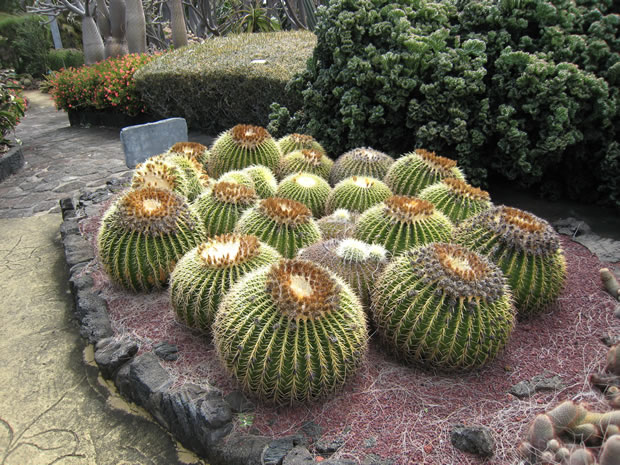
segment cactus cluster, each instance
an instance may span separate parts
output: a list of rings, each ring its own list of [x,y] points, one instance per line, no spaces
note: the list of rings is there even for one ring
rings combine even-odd
[[[329,184],[321,177],[308,173],[303,172],[290,175],[283,179],[279,184],[275,195],[282,198],[286,198],[297,201],[305,205],[311,210],[312,214],[316,219],[324,215],[326,201],[331,191]]]
[[[369,148],[361,147],[363,148],[356,148],[343,154],[337,159],[332,168],[330,174],[330,183],[334,185],[343,180],[352,176],[367,177],[371,177],[377,179],[383,179],[392,163],[394,163],[394,159],[385,153]]]
[[[345,209],[337,209],[331,215],[324,216],[317,221],[317,223],[322,234],[322,238],[326,240],[331,239],[340,239],[353,236],[356,222],[359,214],[351,212]]]
[[[282,155],[285,156],[291,152],[305,150],[315,150],[325,156],[325,151],[319,142],[310,135],[294,133],[293,134],[289,134],[281,138],[277,142]]]
[[[188,326],[209,332],[222,296],[244,275],[261,267],[277,262],[281,258],[280,254],[271,247],[258,241],[254,235],[225,234],[216,236],[202,243],[185,254],[176,266],[170,277],[170,298],[172,306],[178,315]]]
[[[153,188],[142,188],[129,191],[120,197],[105,213],[98,234],[98,256],[106,272],[115,283],[134,291],[144,291],[163,287],[177,262],[185,253],[203,240],[204,232],[200,219],[183,197],[169,190]]]
[[[427,200],[434,204],[436,208],[444,213],[453,223],[458,224],[460,221],[477,214],[492,207],[489,194],[483,190],[469,185],[463,180],[455,178],[445,178],[439,182],[431,185],[423,189],[418,196],[420,199]]]
[[[317,175],[328,181],[331,168],[333,165],[333,161],[327,157],[323,151],[312,149],[304,149],[291,152],[284,156],[280,163],[277,176],[281,179],[291,174],[301,172],[305,172]]]
[[[219,182],[224,182],[238,184],[250,188],[255,189],[255,184],[251,175],[250,172],[243,170],[232,170],[224,173],[216,180]]]
[[[282,404],[313,400],[340,389],[359,367],[367,349],[367,333],[365,316],[359,300],[342,279],[315,263],[302,260],[284,260],[248,274],[233,286],[221,303],[213,326],[214,340],[218,355],[229,372],[241,383],[245,390],[263,399]]]
[[[327,214],[332,214],[335,210],[343,208],[353,212],[362,212],[390,197],[392,193],[388,187],[380,180],[374,178],[353,176],[338,183],[333,189],[327,199],[325,209]]]
[[[540,314],[547,306],[555,300],[563,288],[566,274],[566,263],[560,244],[558,235],[548,222],[530,213],[512,207],[496,206],[462,222],[455,231],[454,241],[487,256],[500,267],[508,279],[515,296],[515,303],[518,309],[520,318],[526,318]]]

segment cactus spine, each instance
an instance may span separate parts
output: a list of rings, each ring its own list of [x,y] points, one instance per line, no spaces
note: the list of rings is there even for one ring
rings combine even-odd
[[[354,232],[357,219],[359,215],[355,213],[352,213],[345,209],[338,209],[330,215],[320,218],[317,222],[322,234],[323,240],[334,239],[342,239],[348,237],[352,237]]]
[[[313,216],[316,218],[323,216],[325,209],[325,203],[332,189],[325,180],[318,176],[308,173],[302,173],[290,175],[280,182],[276,192],[276,197],[286,198],[297,201],[307,206],[311,211]]]
[[[189,251],[177,264],[170,278],[170,297],[172,306],[180,318],[189,326],[209,332],[222,296],[244,275],[261,267],[277,262],[281,257],[275,249],[259,242],[256,236],[232,234],[217,235]]]
[[[380,335],[395,352],[407,361],[447,370],[463,370],[479,367],[493,358],[506,344],[514,324],[514,310],[512,306],[511,293],[499,268],[483,257],[454,244],[433,243],[426,246],[414,248],[394,259],[379,277],[372,295],[371,310]]]
[[[110,207],[104,216],[98,235],[98,254],[105,270],[112,280],[124,287],[136,291],[148,290],[163,287],[176,263],[186,252],[200,243],[204,236],[204,231],[197,215],[181,196],[171,191],[153,188],[144,188],[129,191]]]
[[[479,213],[492,207],[489,194],[485,191],[471,186],[464,181],[456,178],[445,178],[439,182],[431,185],[423,189],[418,196],[421,199],[429,201],[435,205],[435,207],[449,217],[452,222],[456,224],[465,219]]]
[[[392,163],[394,163],[394,159],[385,153],[369,148],[356,148],[343,154],[337,159],[332,168],[330,174],[330,184],[335,185],[339,182],[352,176],[367,177],[371,177],[377,179],[383,179]]]
[[[242,173],[247,174],[251,179],[258,196],[261,198],[266,198],[274,196],[277,188],[277,181],[272,171],[267,167],[260,165],[253,165],[242,170]]]
[[[258,270],[247,275],[234,285],[224,298],[218,310],[213,328],[215,345],[220,358],[227,369],[243,386],[245,390],[265,399],[279,404],[300,402],[316,399],[340,389],[358,368],[365,355],[367,334],[365,316],[357,297],[339,277],[316,264],[302,260],[283,260],[278,263]]]
[[[247,171],[243,170],[233,170],[225,173],[217,180],[220,182],[225,182],[239,184],[249,188],[255,189],[255,185],[252,177]]]
[[[317,175],[328,181],[330,171],[333,165],[333,161],[327,157],[323,151],[312,149],[303,149],[291,152],[284,156],[279,165],[278,176],[281,180],[288,175],[300,172],[305,172]]]
[[[202,166],[202,170],[206,173],[207,171],[209,156],[209,150],[205,145],[194,142],[177,142],[169,149],[168,153],[175,153],[183,155],[198,162]]]
[[[392,195],[390,189],[382,182],[374,178],[353,176],[340,182],[334,187],[326,201],[326,213],[330,214],[339,208],[343,208],[353,212],[362,212],[383,201]]]
[[[278,140],[277,142],[283,156],[295,151],[306,150],[314,150],[324,155],[326,154],[324,148],[312,136],[303,134],[294,133],[285,136]]]

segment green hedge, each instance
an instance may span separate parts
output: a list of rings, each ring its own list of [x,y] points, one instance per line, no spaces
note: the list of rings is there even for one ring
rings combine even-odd
[[[296,94],[285,90],[286,83],[297,73],[303,70],[317,40],[312,33],[297,31],[293,32],[282,32],[233,35],[208,40],[201,44],[191,46],[163,55],[135,73],[135,82],[150,110],[164,117],[180,116],[185,118],[191,127],[197,127],[213,134],[241,123],[266,126],[268,122],[269,107],[272,102],[278,102],[295,109],[301,107],[301,98]],[[262,62],[251,63],[256,60],[266,60]]]
[[[51,33],[48,26],[44,24],[45,18],[41,16],[27,14],[18,16],[6,16],[0,20],[0,67],[13,69],[19,74],[26,73],[38,76],[44,75],[48,70],[47,59],[48,53],[52,46]]]
[[[47,57],[49,70],[53,71],[57,71],[68,68],[78,68],[84,64],[84,55],[81,50],[71,49],[60,49],[56,50],[50,50]]]

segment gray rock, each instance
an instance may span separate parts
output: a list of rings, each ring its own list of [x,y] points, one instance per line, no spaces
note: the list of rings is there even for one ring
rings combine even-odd
[[[70,218],[75,216],[75,209],[73,201],[71,197],[60,199],[59,204],[63,220]]]
[[[524,380],[519,382],[513,386],[509,389],[509,393],[518,398],[522,399],[531,396],[534,392],[529,382],[529,381]]]
[[[69,235],[80,235],[79,226],[79,218],[71,217],[73,218],[68,218],[64,220],[60,227],[61,238],[64,242],[65,237]]]
[[[113,379],[121,366],[131,360],[138,350],[138,346],[136,342],[127,337],[118,338],[112,337],[100,340],[96,345],[95,356],[95,360],[104,378]]]
[[[531,380],[523,380],[513,386],[509,389],[509,393],[519,398],[525,398],[530,396],[537,392],[541,391],[558,390],[563,388],[563,382],[561,377],[557,375],[550,376],[547,374],[535,375]]]
[[[160,364],[156,356],[152,352],[148,352],[135,357],[127,366],[129,367],[128,378],[131,389],[129,393],[131,399],[137,404],[151,411],[151,397],[158,392],[165,392],[172,383],[172,380],[167,372]]]
[[[485,427],[467,427],[461,424],[454,426],[451,432],[451,442],[454,447],[462,451],[484,457],[489,457],[493,456],[495,448],[495,442],[490,430]]]
[[[309,422],[304,423],[300,429],[300,432],[306,435],[312,442],[316,442],[321,436],[323,431],[322,427],[312,421],[307,421]]]
[[[241,391],[235,390],[228,394],[224,398],[229,405],[233,412],[238,413],[242,413],[252,411],[255,409],[254,403],[248,399]]]
[[[111,325],[107,312],[107,304],[105,300],[88,289],[79,290],[75,296],[75,314],[80,324],[80,334],[91,343],[96,343],[102,339],[113,336]]]
[[[373,436],[368,438],[364,441],[364,447],[369,448],[375,447],[377,443],[377,438]]]
[[[90,289],[94,284],[93,279],[89,273],[83,273],[81,268],[76,272],[72,272],[69,281],[70,288],[72,295],[76,296],[80,290],[85,290]]]
[[[588,224],[581,220],[571,217],[567,218],[563,218],[553,222],[552,226],[557,230],[559,234],[568,235],[572,237],[576,237],[580,235],[587,234],[591,233],[591,228]]]
[[[88,262],[94,259],[94,253],[92,247],[89,242],[79,235],[70,234],[65,236],[64,242],[66,260],[69,267],[79,263]]]
[[[375,454],[369,454],[364,457],[364,458],[362,462],[362,465],[393,465],[394,461],[388,458],[383,458]]]
[[[260,436],[237,433],[231,433],[225,438],[213,444],[209,452],[209,465],[261,465],[261,460],[262,452],[269,442],[271,442],[269,438]]]
[[[187,124],[184,118],[170,118],[156,122],[126,127],[121,130],[120,137],[125,155],[126,165],[129,168],[134,168],[139,163],[154,155],[160,154],[166,151],[174,144],[181,141],[187,141],[188,132],[187,128]]]
[[[620,241],[617,241],[610,238],[605,238],[592,233],[593,234],[585,234],[574,238],[575,241],[585,246],[591,252],[597,256],[601,261],[613,263],[620,262]]]
[[[602,336],[601,335],[600,339],[606,346],[610,347],[618,343],[620,343],[620,335],[614,334],[606,334]]]
[[[12,148],[0,158],[0,182],[4,180],[10,176],[18,171],[24,164],[24,158],[22,150],[21,145],[17,145]]]
[[[297,446],[290,450],[284,458],[281,465],[307,465],[315,463],[313,455],[309,452],[307,448],[303,446]]]
[[[173,361],[177,360],[179,356],[178,353],[178,348],[177,346],[164,341],[165,342],[160,342],[153,345],[153,350],[156,355],[161,359],[167,361]]]
[[[261,461],[263,465],[282,465],[284,458],[288,455],[291,450],[297,446],[303,445],[305,441],[301,435],[294,435],[283,438],[272,440],[263,451]]]
[[[616,305],[616,306],[613,313],[616,318],[620,319],[620,305]]]
[[[322,440],[317,442],[315,446],[316,452],[320,454],[332,454],[344,446],[345,442],[344,438],[337,438],[330,441],[326,441]]]

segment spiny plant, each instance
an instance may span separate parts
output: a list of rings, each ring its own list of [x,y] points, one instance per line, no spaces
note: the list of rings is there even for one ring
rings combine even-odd
[[[422,190],[418,196],[421,199],[429,201],[434,204],[437,209],[441,211],[449,217],[453,223],[457,224],[462,220],[475,215],[483,211],[492,207],[489,194],[484,190],[471,186],[463,180],[455,178],[445,178],[439,182],[426,187]]]
[[[309,173],[302,172],[290,175],[281,181],[278,187],[275,195],[282,198],[286,198],[297,201],[305,205],[311,210],[312,214],[316,219],[324,215],[326,201],[331,191],[331,187],[323,178]]]
[[[353,236],[356,222],[359,215],[356,213],[352,213],[345,209],[337,209],[330,215],[320,218],[317,222],[322,234],[323,239],[340,239]]]
[[[149,187],[169,190],[173,191],[187,198],[193,197],[200,192],[195,189],[195,184],[188,181],[184,172],[175,164],[166,160],[162,157],[152,157],[141,163],[135,167],[131,182],[131,188],[136,189]]]
[[[548,222],[530,213],[512,207],[498,206],[481,213],[462,222],[455,231],[454,241],[487,256],[501,268],[507,277],[515,297],[515,303],[520,318],[532,317],[539,314],[558,297],[563,288],[566,275],[566,264],[558,235]]]
[[[213,236],[232,232],[239,219],[244,211],[256,205],[258,198],[254,189],[242,185],[222,181],[215,184],[213,188],[203,193],[194,201],[193,205],[201,220],[204,226],[207,236]]]
[[[144,291],[163,287],[176,263],[186,252],[201,242],[204,237],[204,230],[200,220],[193,209],[182,196],[171,191],[149,187],[127,191],[105,213],[97,237],[99,258],[106,272],[114,282],[134,291]]]
[[[375,280],[388,262],[386,249],[380,245],[367,243],[351,238],[344,239],[332,239],[315,243],[299,251],[298,258],[309,260],[322,265],[331,270],[346,281],[356,293],[366,308],[370,306],[370,290]]]
[[[391,349],[400,357],[407,361],[445,370],[464,370],[479,367],[491,360],[506,344],[514,326],[515,317],[510,290],[500,269],[486,258],[457,245],[444,243],[433,243],[425,246],[414,248],[395,258],[385,269],[378,279],[371,297],[371,311],[379,333]]]
[[[304,149],[291,152],[284,156],[279,163],[278,176],[281,179],[291,174],[301,172],[307,172],[321,177],[328,181],[331,169],[333,165],[333,161],[325,155],[322,151],[314,149]]]
[[[202,243],[185,254],[176,266],[170,277],[170,298],[172,306],[179,317],[189,326],[209,332],[222,297],[242,276],[263,266],[277,262],[282,257],[275,249],[258,241],[254,235],[224,234],[215,236],[207,241]]]
[[[280,138],[277,142],[283,156],[295,151],[308,150],[314,150],[321,153],[322,155],[326,155],[325,150],[318,141],[309,135],[294,133]]]
[[[367,335],[365,315],[358,298],[345,282],[335,274],[312,262],[301,260],[283,260],[278,263],[260,269],[247,275],[234,285],[224,298],[218,310],[213,328],[215,345],[219,356],[225,367],[242,385],[245,390],[265,400],[280,404],[308,401],[320,398],[341,388],[356,371],[364,358],[367,348]]]
[[[349,151],[341,155],[336,161],[332,167],[330,174],[330,183],[334,185],[343,180],[352,176],[369,177],[377,179],[383,179],[389,168],[394,162],[393,158],[384,153],[371,148],[361,147]]]
[[[229,171],[223,174],[218,178],[218,182],[225,182],[239,184],[249,188],[255,189],[255,185],[252,177],[250,173],[244,170],[232,170],[234,171]]]
[[[242,173],[247,174],[253,182],[254,188],[260,198],[266,198],[274,196],[277,188],[277,181],[273,172],[267,167],[260,165],[252,165],[242,170]]]
[[[201,165],[204,172],[206,173],[209,159],[209,150],[205,145],[195,142],[176,142],[168,151],[168,153],[175,153],[183,155],[196,161]]]
[[[243,234],[254,234],[261,240],[275,248],[286,258],[292,258],[297,254],[298,250],[320,240],[322,235],[308,208],[299,202],[277,197],[272,197],[260,201],[257,206],[246,211],[239,220],[236,227],[236,231]]]
[[[432,242],[449,242],[454,230],[452,222],[430,202],[413,197],[407,196],[393,195],[380,204],[364,212],[357,220],[353,236],[357,239],[367,242],[382,244],[392,255],[396,255],[412,247],[423,245]]]
[[[381,181],[377,179],[369,177],[361,177],[353,176],[337,183],[326,200],[326,213],[330,214],[339,208],[343,208],[353,212],[362,212],[390,197],[392,194],[391,190]]]
[[[253,165],[264,165],[273,171],[278,168],[281,156],[279,147],[267,130],[259,126],[245,125],[237,125],[221,134],[213,144],[209,161],[209,174],[214,177],[218,177],[227,171],[238,170]]]
[[[212,181],[203,169],[202,164],[195,159],[184,154],[173,152],[169,152],[160,156],[164,159],[164,160],[175,165],[183,172],[188,186],[188,190],[192,193],[187,197],[191,201],[206,188],[210,187]]]
[[[390,166],[383,180],[395,194],[403,195],[416,196],[426,187],[448,177],[465,180],[464,176],[454,160],[445,157],[439,156],[432,152],[422,149],[418,149],[400,158]]]

